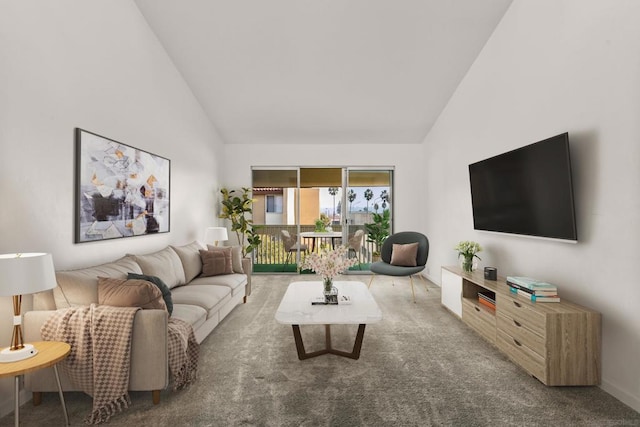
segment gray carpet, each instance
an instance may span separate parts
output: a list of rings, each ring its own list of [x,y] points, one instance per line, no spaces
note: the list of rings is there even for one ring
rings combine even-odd
[[[390,278],[376,277],[371,290],[383,312],[384,321],[367,326],[360,360],[352,360],[333,355],[326,355],[303,361],[298,360],[290,326],[275,323],[274,314],[288,283],[294,280],[314,280],[314,276],[264,276],[254,276],[254,291],[247,304],[238,306],[202,344],[198,381],[187,389],[179,392],[163,391],[160,405],[152,405],[150,393],[132,393],[132,406],[111,420],[110,425],[145,426],[253,426],[540,426],[640,426],[640,415],[597,387],[546,387],[517,367],[441,306],[439,288],[430,284],[428,293],[422,281],[415,281],[417,304],[413,304],[407,279],[398,279],[393,287]],[[21,407],[21,426],[62,426],[63,418],[57,393],[46,393],[39,408],[27,403]],[[91,408],[91,399],[81,393],[65,393],[72,425],[80,425]],[[334,347],[351,351],[357,326],[332,327]],[[324,346],[324,330],[322,326],[301,327],[308,352]],[[13,426],[13,413],[0,419],[0,426]],[[368,276],[343,276],[348,280],[368,281]]]

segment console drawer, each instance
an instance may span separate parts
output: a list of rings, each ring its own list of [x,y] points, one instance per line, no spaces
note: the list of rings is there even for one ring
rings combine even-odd
[[[518,321],[507,316],[501,312],[497,314],[496,322],[498,330],[501,330],[510,336],[534,351],[542,357],[546,357],[546,342],[545,337],[541,336],[524,326]]]
[[[495,313],[489,309],[479,305],[479,303],[475,303],[469,299],[463,298],[462,301],[462,318],[463,322],[472,328],[490,342],[495,344],[496,336],[496,320]]]
[[[546,318],[545,314],[536,310],[531,303],[500,293],[496,295],[497,299],[497,312],[502,314],[516,321],[527,328],[543,337],[546,335]]]
[[[527,372],[546,384],[547,384],[545,359],[534,351],[512,337],[502,330],[498,330],[496,343],[498,348],[506,354],[513,361],[520,366]]]

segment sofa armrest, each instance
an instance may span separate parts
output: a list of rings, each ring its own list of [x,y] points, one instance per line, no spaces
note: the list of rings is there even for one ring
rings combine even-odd
[[[251,287],[252,265],[252,259],[247,257],[246,257],[242,259],[242,264],[243,270],[247,277],[247,282],[245,294],[245,297],[250,295],[251,293]]]
[[[169,383],[168,348],[168,313],[164,310],[152,309],[154,310],[139,310],[135,317],[132,337],[130,383],[129,390],[137,391],[158,390],[166,388]]]
[[[169,382],[168,364],[167,325],[167,312],[163,310],[139,310],[135,315],[133,327],[131,350],[131,361],[129,390],[136,391],[158,390],[166,388]],[[25,313],[23,322],[25,342],[42,341],[40,330],[43,325],[55,311],[30,311]],[[50,370],[41,370],[26,375],[27,389],[33,391],[58,391],[55,379]],[[72,387],[63,370],[59,370],[64,389],[70,391],[79,391]]]

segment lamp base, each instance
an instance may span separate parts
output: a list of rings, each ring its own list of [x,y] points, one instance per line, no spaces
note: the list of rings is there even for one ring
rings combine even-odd
[[[11,350],[10,347],[5,348],[0,351],[0,363],[7,363],[19,361],[35,356],[38,352],[36,348],[31,344],[24,344],[24,348],[17,350]]]

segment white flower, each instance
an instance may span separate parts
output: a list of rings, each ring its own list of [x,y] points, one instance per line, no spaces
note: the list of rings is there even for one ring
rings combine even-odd
[[[343,272],[345,270],[357,263],[357,259],[347,257],[348,253],[348,248],[343,245],[333,250],[322,250],[318,253],[312,253],[306,257],[305,261],[300,266],[301,269],[309,269],[326,278],[332,279]]]
[[[454,249],[458,252],[458,257],[462,256],[465,258],[471,258],[475,257],[479,259],[481,258],[475,254],[483,250],[479,243],[471,241],[460,241]]]

